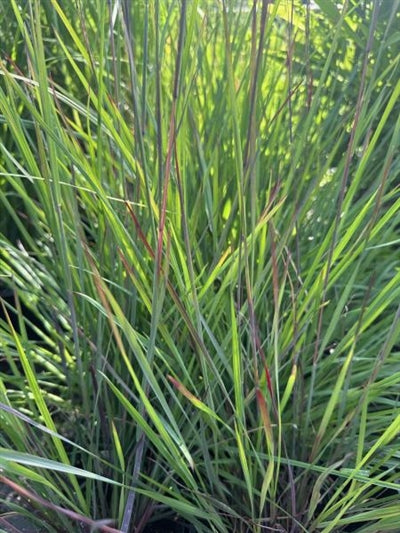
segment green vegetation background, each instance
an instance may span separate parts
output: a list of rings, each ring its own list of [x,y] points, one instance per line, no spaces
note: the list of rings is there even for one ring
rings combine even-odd
[[[400,1],[345,0],[224,2],[214,1],[11,0],[0,3],[0,289],[2,313],[0,319],[0,529],[7,531],[26,520],[31,531],[149,531],[168,527],[166,519],[174,520],[175,530],[203,532],[320,531],[397,532],[400,521],[399,491],[400,275],[399,265]]]

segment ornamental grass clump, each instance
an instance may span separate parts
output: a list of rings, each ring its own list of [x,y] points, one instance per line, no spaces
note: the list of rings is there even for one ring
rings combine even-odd
[[[0,98],[0,296],[0,529],[48,532],[79,531],[304,532],[397,531],[400,520],[399,489],[400,282],[399,256],[400,200],[399,190],[400,90],[399,2],[352,0],[220,2],[147,0],[143,2],[13,0],[1,3]]]

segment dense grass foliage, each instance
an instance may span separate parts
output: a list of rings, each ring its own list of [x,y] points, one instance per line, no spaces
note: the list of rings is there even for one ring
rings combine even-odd
[[[7,532],[27,521],[29,531],[172,531],[171,519],[176,531],[215,532],[398,532],[399,508],[400,260],[398,253],[400,222],[400,41],[398,0],[237,1],[115,0],[12,0],[1,3],[0,112],[0,286],[1,298],[0,337],[0,528]]]

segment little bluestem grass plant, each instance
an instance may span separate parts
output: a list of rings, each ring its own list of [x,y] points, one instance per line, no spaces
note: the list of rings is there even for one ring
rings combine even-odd
[[[398,34],[399,2],[349,0],[222,2],[159,0],[136,2],[29,0],[22,4],[13,0],[1,4],[0,114],[1,290],[0,347],[0,456],[1,478],[0,528],[21,527],[23,519],[40,531],[139,531],[168,528],[168,520],[197,532],[330,531],[397,531],[400,518],[398,498],[400,410],[398,406],[400,310],[399,230],[400,52]]]

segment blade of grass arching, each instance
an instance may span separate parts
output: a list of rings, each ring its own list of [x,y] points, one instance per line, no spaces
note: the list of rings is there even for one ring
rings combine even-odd
[[[0,107],[13,134],[13,137],[18,145],[19,149],[23,154],[22,161],[28,166],[24,173],[30,179],[35,179],[39,181],[41,198],[45,208],[48,204],[46,183],[51,183],[51,176],[47,182],[41,177],[41,173],[37,162],[37,155],[31,150],[30,145],[32,141],[27,134],[27,130],[23,128],[23,121],[19,119],[15,97],[16,96],[21,100],[28,110],[33,119],[31,124],[43,128],[59,147],[65,150],[64,141],[69,146],[71,142],[69,138],[64,136],[60,138],[64,133],[58,128],[53,131],[46,122],[43,116],[34,105],[28,93],[24,92],[23,87],[28,91],[32,93],[38,88],[39,83],[34,79],[9,73],[6,69],[4,65],[0,62],[1,67],[0,72],[4,77],[7,85],[7,99],[0,87],[0,95],[4,94],[4,100],[0,98]],[[53,86],[48,88],[50,96],[64,103],[73,110],[77,111],[80,115],[85,114],[89,117],[91,122],[96,123],[96,116],[91,110],[84,107],[75,99],[66,93],[61,88],[55,89]],[[69,154],[75,156],[74,149]],[[46,162],[42,161],[46,166]]]
[[[359,513],[354,520],[348,520],[344,519],[339,522],[341,527],[350,525],[354,523],[360,522],[361,524],[365,523],[370,524],[359,528],[358,529],[359,533],[375,533],[378,531],[387,533],[391,532],[396,533],[398,529],[399,517],[400,519],[398,508],[396,506],[389,508],[385,507],[384,511],[372,511],[371,512]],[[384,518],[381,517],[384,512]]]
[[[54,471],[68,474],[70,479],[75,479],[78,477],[82,477],[95,480],[101,482],[109,483],[118,486],[123,486],[119,482],[79,468],[70,465],[45,458],[12,450],[0,448],[0,461],[6,471],[8,466],[12,467],[12,463],[16,463],[20,465],[26,465],[31,467]]]
[[[70,445],[79,449],[86,454],[95,455],[89,451],[65,437],[56,432],[52,431],[49,427],[43,425],[37,422],[30,417],[22,413],[15,409],[11,405],[7,405],[1,402],[0,403],[0,411],[6,412],[13,416],[9,418],[13,420],[14,426],[16,422],[15,417],[47,434],[54,438],[64,442]],[[21,427],[19,431],[23,432]]]
[[[65,491],[59,490],[63,484],[55,471],[49,470],[44,470],[44,476],[37,474],[35,470],[13,461],[3,461],[0,457],[0,464],[2,464],[2,472],[12,477],[17,480],[23,480],[24,485],[33,486],[40,490],[40,493],[43,498],[43,502],[38,502],[37,510],[42,516],[43,510],[47,507],[46,503],[51,502],[54,506],[55,503],[64,505],[73,512],[81,514],[81,510],[65,496]],[[56,521],[57,530],[53,529],[51,531],[58,531],[65,528],[70,529],[70,525],[63,515],[58,515]],[[36,515],[34,508],[29,505],[25,512],[28,520],[35,519]],[[28,490],[24,487],[14,481],[8,480],[8,478],[2,477],[6,480],[3,484],[11,486],[14,482],[23,492]],[[4,509],[10,511],[15,509],[15,504],[5,505]],[[45,477],[51,477],[53,482],[49,482]],[[32,504],[33,499],[28,503]],[[0,486],[4,487],[2,482]],[[48,516],[47,519],[51,520]]]
[[[60,487],[55,476],[49,476],[49,473],[57,472],[59,471],[51,468],[42,470],[39,474],[36,467],[40,468],[40,464],[36,462],[33,463],[33,468],[28,468],[25,464],[30,464],[30,459],[33,458],[40,461],[40,457],[24,452],[18,452],[17,460],[14,460],[14,450],[5,449],[6,452],[4,462],[0,457],[0,461],[3,466],[3,473],[7,472],[10,476],[12,474],[15,479],[23,479],[32,482],[54,497],[57,497],[59,502],[61,502],[69,507],[79,511],[73,501],[74,500],[68,498]],[[9,451],[12,455],[7,454]],[[0,455],[2,449],[0,447]]]
[[[381,510],[358,513],[356,522],[365,523],[369,525],[359,527],[359,533],[375,533],[378,531],[387,533],[391,532],[396,533],[398,529],[398,525],[400,516],[398,506],[395,505],[391,507],[386,507]],[[354,521],[342,519],[340,524],[346,526]]]
[[[225,425],[224,421],[208,406],[198,398],[191,393],[185,386],[172,376],[168,375],[167,378],[181,394],[185,396],[197,409],[207,414],[210,418],[215,420],[219,422],[224,425]]]
[[[334,519],[330,522],[328,526],[323,529],[321,533],[329,533],[335,530],[335,528],[340,519],[349,507],[350,508],[362,492],[366,490],[367,485],[362,485],[352,492],[345,496],[345,501],[340,500],[335,506],[330,504],[334,501],[339,492],[343,493],[344,489],[354,478],[355,474],[359,472],[368,462],[370,458],[388,443],[392,441],[398,434],[400,430],[400,414],[399,414],[365,455],[360,462],[358,462],[355,468],[349,471],[348,478],[338,489],[325,508],[329,514],[334,514]],[[319,517],[322,522],[323,517]]]
[[[391,409],[390,416],[392,422],[389,427],[393,430],[387,430],[363,458],[362,456],[363,450],[359,445],[357,452],[356,468],[341,469],[347,475],[347,479],[337,489],[334,494],[327,503],[324,510],[317,519],[319,523],[323,520],[332,515],[336,518],[340,509],[340,517],[351,506],[368,487],[373,485],[382,486],[388,482],[381,482],[379,477],[384,477],[389,473],[377,468],[378,476],[372,477],[373,472],[370,467],[366,470],[368,478],[359,475],[365,470],[365,466],[370,465],[369,461],[380,449],[380,456],[384,451],[384,446],[393,439],[399,426],[399,414],[393,422],[394,413]],[[380,463],[387,466],[387,459],[393,455],[393,451],[389,447],[389,451]],[[367,415],[367,407],[363,408],[364,403],[362,405],[363,411],[362,416]],[[383,426],[379,424],[379,430]],[[350,487],[346,486],[350,483]],[[364,398],[364,402],[367,403]]]
[[[3,311],[8,323],[11,332],[12,332],[14,340],[23,369],[31,391],[33,399],[47,427],[52,433],[52,441],[55,449],[60,459],[67,466],[71,465],[69,459],[61,440],[57,437],[57,431],[51,415],[46,403],[34,370],[15,330],[6,308],[3,303]],[[75,476],[71,476],[70,479],[76,493],[80,505],[83,510],[87,511],[87,506],[81,489]]]
[[[345,255],[357,257],[361,253],[368,249],[369,240],[374,237],[387,227],[387,223],[390,219],[385,212],[384,216],[381,215],[381,210],[388,178],[393,161],[394,152],[400,138],[399,134],[400,130],[400,119],[396,124],[392,138],[387,151],[387,155],[382,165],[382,170],[377,180],[376,193],[372,194],[363,209],[360,210],[359,214],[354,215],[354,221],[346,232],[351,234],[351,229],[355,226],[359,225],[364,227],[353,247],[349,248],[346,254],[343,254],[342,263],[345,263]],[[332,276],[334,280],[340,276],[339,263],[332,271]]]
[[[317,508],[317,506],[321,499],[321,490],[324,484],[331,473],[342,465],[344,460],[343,459],[328,467],[327,467],[325,471],[319,475],[315,482],[311,493],[309,507],[307,511],[307,518],[308,522],[310,522]]]
[[[2,430],[0,437],[0,446],[6,446],[10,440],[13,444],[14,449],[21,450],[29,450],[28,437],[28,432],[20,420],[13,415],[13,409],[11,406],[8,396],[8,390],[2,378],[0,378],[0,397],[2,401],[0,404],[0,423]],[[8,359],[12,360],[12,356]],[[7,350],[5,354],[7,357]]]
[[[349,472],[354,474],[354,478],[361,483],[370,483],[375,486],[389,489],[398,490],[400,486],[398,483],[388,481],[384,481],[377,478],[369,478],[369,472],[364,469],[354,472],[355,469],[343,468],[339,470],[334,469],[330,470],[330,474],[336,478],[345,480],[344,482],[348,480]],[[313,464],[291,458],[281,457],[282,464],[290,464],[295,467],[305,471],[311,471],[317,473],[324,473],[329,467]],[[275,462],[278,458],[274,458]]]

